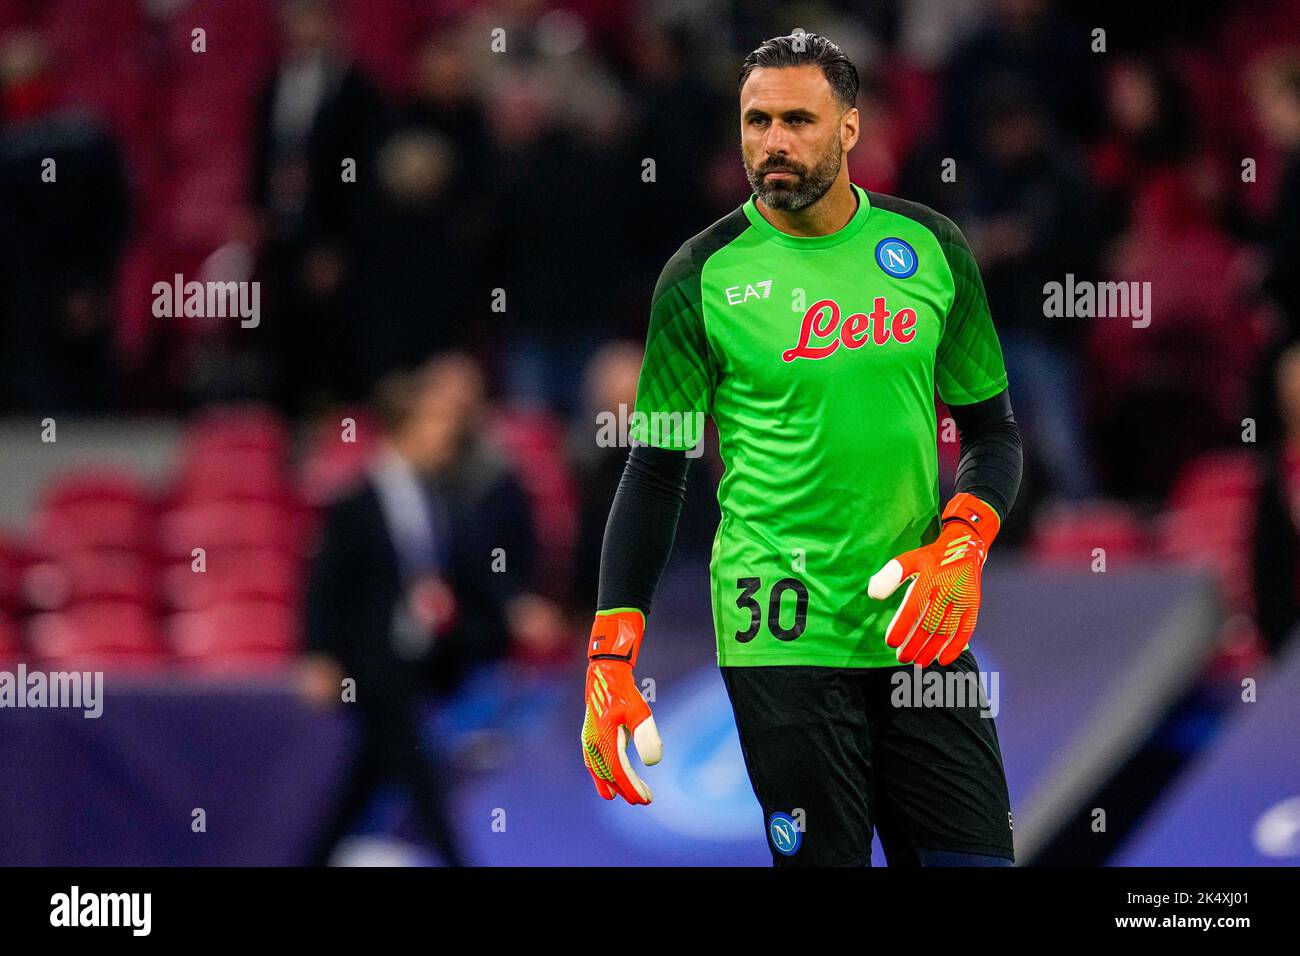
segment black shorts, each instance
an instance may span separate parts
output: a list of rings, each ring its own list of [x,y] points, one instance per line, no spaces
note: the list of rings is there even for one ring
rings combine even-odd
[[[775,865],[870,865],[873,829],[877,829],[890,866],[919,864],[919,850],[954,851],[1014,859],[1008,790],[994,723],[976,695],[947,695],[938,706],[896,706],[903,698],[896,674],[976,673],[976,660],[968,648],[948,667],[935,664],[916,673],[912,667],[844,668],[803,666],[721,667],[722,675],[733,706],[745,763],[763,814],[763,824]]]

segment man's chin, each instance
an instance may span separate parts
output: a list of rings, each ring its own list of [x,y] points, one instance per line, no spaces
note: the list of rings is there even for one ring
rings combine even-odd
[[[783,184],[779,186],[766,184],[758,193],[764,204],[770,208],[784,210],[795,208],[799,201],[799,193],[795,186]]]

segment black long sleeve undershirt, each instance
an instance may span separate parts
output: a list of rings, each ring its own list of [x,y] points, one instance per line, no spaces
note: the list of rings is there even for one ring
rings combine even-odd
[[[597,603],[598,610],[633,607],[648,613],[653,595],[670,556],[685,495],[690,460],[685,453],[638,445],[630,451],[609,515],[602,546]],[[1019,432],[1013,416],[1007,390],[980,403],[948,407],[958,428],[961,447],[954,490],[974,494],[994,508],[1004,522],[1015,500],[1021,478],[1022,454]]]
[[[1004,390],[989,399],[973,404],[947,406],[959,431],[960,453],[955,476],[955,493],[970,493],[992,506],[1004,523],[1013,506],[1022,476],[1023,456],[1019,430],[1013,415],[1008,391]]]
[[[648,613],[653,594],[670,556],[685,495],[690,460],[683,451],[671,451],[648,446],[634,446],[630,452],[611,507],[602,545],[597,601],[598,610],[633,607]]]

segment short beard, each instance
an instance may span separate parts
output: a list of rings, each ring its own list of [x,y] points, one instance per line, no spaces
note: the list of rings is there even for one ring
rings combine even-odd
[[[768,208],[786,211],[798,211],[818,201],[831,187],[839,174],[842,163],[842,153],[837,144],[836,148],[832,149],[811,169],[787,161],[777,160],[767,160],[756,169],[750,167],[747,161],[743,160],[747,177],[752,189]],[[770,183],[765,180],[764,174],[774,169],[788,169],[799,177],[793,186],[783,183]]]

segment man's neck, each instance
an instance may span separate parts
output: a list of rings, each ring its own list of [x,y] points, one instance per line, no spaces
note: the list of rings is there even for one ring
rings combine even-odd
[[[814,237],[832,234],[846,226],[856,213],[859,203],[856,192],[852,189],[846,171],[841,168],[841,173],[823,196],[808,206],[795,211],[774,209],[763,203],[761,199],[756,199],[756,207],[765,219],[782,232],[799,237]]]

